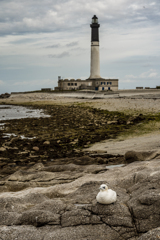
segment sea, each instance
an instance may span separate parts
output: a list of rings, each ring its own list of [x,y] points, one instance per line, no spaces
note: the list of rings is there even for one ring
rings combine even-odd
[[[50,117],[50,115],[46,115],[42,109],[34,109],[27,107],[11,105],[0,105],[0,121],[7,120],[15,119],[28,118],[35,118],[46,117]]]

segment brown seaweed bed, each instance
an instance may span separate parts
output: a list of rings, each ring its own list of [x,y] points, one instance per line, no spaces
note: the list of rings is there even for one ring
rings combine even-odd
[[[43,109],[45,113],[50,115],[52,117],[34,118],[29,118],[3,121],[4,125],[0,129],[0,178],[1,178],[18,170],[27,168],[38,162],[41,162],[46,165],[75,163],[80,165],[95,164],[119,164],[124,163],[124,156],[115,156],[105,153],[101,154],[95,153],[87,157],[83,150],[92,144],[106,139],[115,138],[122,132],[139,123],[154,118],[150,116],[143,116],[142,114],[133,116],[129,114],[128,115],[120,112],[108,112],[110,111],[86,107],[72,105],[68,106],[54,105],[38,105],[33,108]],[[5,134],[10,134],[6,138]]]

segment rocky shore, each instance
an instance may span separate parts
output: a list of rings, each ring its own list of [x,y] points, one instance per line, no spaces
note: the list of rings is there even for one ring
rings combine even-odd
[[[2,121],[0,127],[0,240],[52,240],[87,240],[155,240],[160,238],[160,153],[155,149],[149,149],[145,151],[137,152],[136,148],[126,153],[115,150],[111,153],[105,148],[93,148],[94,144],[103,141],[111,141],[118,138],[122,133],[130,131],[149,122],[160,122],[160,117],[157,111],[150,114],[135,112],[136,113],[114,111],[81,105],[74,100],[68,104],[55,102],[44,104],[42,102],[26,103],[32,107],[43,109],[45,113],[49,114],[51,118],[32,118]],[[109,187],[117,192],[117,202],[110,205],[98,204],[95,198],[102,183],[107,183]],[[3,104],[8,103],[9,97]]]
[[[0,141],[1,145],[0,150],[1,155],[0,160],[0,164],[2,168],[0,172],[2,178],[3,177],[8,174],[12,173],[20,168],[25,168],[33,165],[39,162],[45,164],[67,164],[72,163],[89,164],[93,163],[100,164],[111,164],[123,163],[123,156],[116,154],[108,154],[104,149],[105,157],[96,155],[91,161],[84,161],[77,159],[86,154],[82,149],[87,148],[92,144],[102,140],[114,138],[128,129],[144,121],[148,121],[148,117],[150,120],[152,116],[143,116],[142,114],[133,116],[129,114],[125,114],[118,112],[109,112],[109,111],[71,105],[72,106],[46,105],[35,106],[44,110],[51,117],[21,119],[13,120],[2,121],[4,125],[3,124],[0,130]],[[77,160],[71,159],[76,156]]]
[[[135,162],[121,168],[107,169],[105,165],[94,165],[84,166],[72,164],[62,165],[57,165],[46,167],[41,163],[37,164],[25,171],[18,171],[11,175],[1,182],[0,207],[1,214],[0,221],[0,237],[4,240],[19,239],[32,240],[36,239],[41,240],[47,240],[52,239],[56,240],[77,239],[103,240],[107,239],[112,240],[118,239],[147,240],[159,239],[160,233],[160,210],[159,206],[160,200],[160,159],[149,161]],[[107,182],[109,187],[117,191],[118,199],[116,203],[108,205],[97,204],[95,198],[99,190],[98,189],[101,183]],[[23,185],[24,190],[18,192],[18,188]],[[59,183],[63,180],[63,184]]]

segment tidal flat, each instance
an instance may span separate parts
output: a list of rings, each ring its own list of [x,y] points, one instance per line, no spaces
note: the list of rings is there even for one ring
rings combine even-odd
[[[1,171],[0,169],[1,178],[18,170],[19,169],[25,169],[37,163],[43,163],[44,165],[65,164],[69,164],[71,163],[83,165],[96,164],[105,164],[109,165],[116,164],[121,164],[125,163],[123,154],[107,153],[108,149],[101,150],[101,154],[97,154],[98,150],[94,151],[93,144],[112,139],[113,140],[121,136],[132,134],[135,130],[141,129],[149,122],[160,122],[160,114],[151,114],[145,115],[136,113],[135,115],[116,111],[110,111],[76,104],[62,105],[58,105],[54,104],[46,105],[40,103],[35,105],[27,103],[27,106],[30,107],[30,111],[35,113],[43,110],[46,116],[35,118],[34,117],[30,118],[13,119],[0,121],[1,126],[0,131],[0,151],[1,155],[0,160]],[[92,155],[91,159],[84,160],[84,158],[80,159],[85,155],[89,156]],[[92,146],[92,151],[86,151]]]

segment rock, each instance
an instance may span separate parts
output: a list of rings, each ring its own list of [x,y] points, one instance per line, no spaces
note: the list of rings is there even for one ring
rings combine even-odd
[[[75,226],[80,225],[93,224],[97,224],[102,223],[100,217],[95,215],[92,215],[89,211],[81,209],[78,209],[74,210],[68,211],[63,214],[62,213],[61,222],[62,227]]]
[[[8,226],[15,225],[19,222],[17,222],[18,217],[22,216],[21,215],[17,213],[13,212],[1,212],[0,215],[0,225],[4,225]]]
[[[110,227],[105,225],[106,224],[103,224],[99,225],[89,225],[61,228],[50,227],[45,227],[37,228],[33,226],[24,226],[26,225],[18,226],[7,226],[9,227],[4,226],[0,227],[0,236],[2,239],[9,240],[13,239],[20,240],[36,240],[34,239],[41,240],[72,240],[80,240],[84,239],[91,240],[105,240],[103,239],[113,240],[118,239],[119,235],[116,231],[112,230]]]
[[[158,228],[150,230],[150,231],[144,234],[140,237],[139,236],[138,240],[159,240],[160,238],[160,227],[158,227]]]
[[[80,165],[86,165],[93,164],[95,162],[94,158],[92,158],[88,156],[84,156],[80,157],[74,158],[74,162]]]
[[[159,156],[160,156],[160,152],[155,151],[149,152],[141,152],[129,151],[125,153],[125,160],[128,164],[129,163],[136,161],[144,161],[153,159]]]
[[[45,145],[50,145],[50,141],[46,141],[42,144]]]
[[[113,240],[117,239],[118,240],[119,234],[115,231],[110,228],[111,227],[104,225],[106,224],[102,224],[100,225],[82,225],[73,227],[69,227],[56,230],[53,232],[48,233],[45,237],[44,240],[80,240],[84,239],[91,240]]]
[[[39,151],[39,147],[35,146],[32,148],[34,151]]]
[[[4,93],[6,94],[2,94],[1,93],[0,98],[4,99],[5,98],[9,98],[10,96],[10,94],[8,93]]]
[[[47,233],[48,232],[43,232],[36,229],[36,228],[32,226],[28,226],[22,225],[24,226],[11,226],[9,227],[5,226],[1,226],[0,229],[0,235],[1,239],[10,240],[28,240],[36,240],[34,239],[40,240],[44,239],[44,237]]]
[[[107,121],[107,123],[108,125],[113,124],[117,124],[119,122],[117,121]]]
[[[159,236],[160,196],[160,159],[153,159],[155,160],[136,162],[132,163],[120,168],[116,168],[104,171],[105,166],[65,164],[59,165],[45,166],[40,163],[24,171],[18,171],[0,182],[0,187],[4,192],[0,192],[0,238],[9,240],[17,238],[18,240],[27,239],[27,231],[29,239],[62,240],[70,239],[77,240],[85,239],[94,240],[100,239],[101,240],[131,240],[138,240],[152,239],[153,235]],[[106,205],[98,204],[95,198],[99,190],[100,183],[107,183],[110,188],[117,192],[117,200],[114,204]],[[27,189],[16,192],[8,192],[6,191],[11,184],[28,184]],[[82,157],[81,161],[91,161],[94,159]],[[67,181],[62,184],[57,184],[61,181]],[[4,229],[3,223],[6,225]]]
[[[23,171],[17,171],[8,178],[8,181],[20,181],[18,182],[39,181],[41,182],[46,181],[50,181],[56,177],[57,175],[56,173],[44,172],[40,171],[42,172],[36,172],[30,171],[32,172],[26,171],[27,172]]]
[[[66,203],[59,199],[55,199],[51,200],[46,198],[45,201],[41,202],[43,203],[37,204],[34,208],[34,210],[40,210],[47,211],[51,212],[55,214],[62,214],[66,211],[64,210],[69,210],[69,204],[67,205]],[[73,207],[72,205],[71,209]]]
[[[83,147],[85,148],[89,148],[89,145],[84,145]]]
[[[6,151],[6,148],[2,147],[0,147],[0,152],[2,152]]]
[[[56,225],[60,224],[60,215],[58,214],[53,213],[45,210],[44,211],[40,210],[30,210],[32,211],[27,211],[23,213],[22,214],[17,220],[16,226],[17,225],[32,225],[38,227],[49,224],[50,225]]]
[[[38,163],[28,169],[29,172],[41,171],[44,167],[45,166],[41,163]]]
[[[135,220],[135,224],[138,231],[139,232],[144,232],[144,233],[154,228],[159,227],[160,223],[159,217],[160,213],[160,209],[159,206],[160,202],[160,198],[159,189],[150,189],[149,190],[149,186],[148,189],[143,188],[137,189],[139,190],[135,191],[137,194],[137,196],[132,197],[132,198],[128,203],[129,208],[132,213]],[[141,193],[140,194],[140,189],[141,189]],[[160,181],[160,176],[159,179]]]

